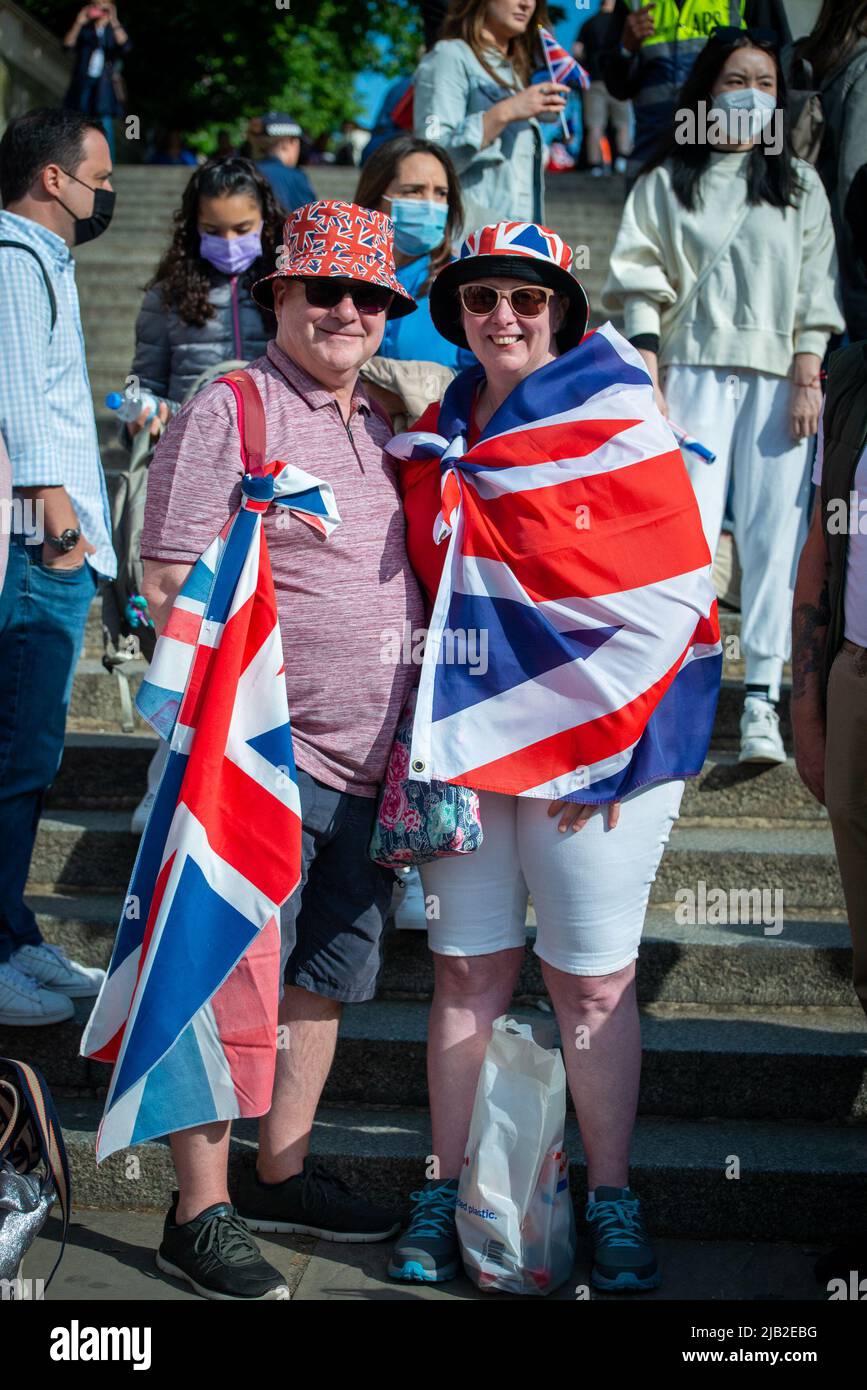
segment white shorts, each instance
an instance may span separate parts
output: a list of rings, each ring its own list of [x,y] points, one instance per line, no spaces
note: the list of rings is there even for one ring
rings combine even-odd
[[[558,970],[575,975],[596,976],[614,973],[636,959],[650,890],[681,801],[685,782],[679,780],[655,784],[632,794],[622,802],[618,826],[608,829],[606,807],[594,813],[581,831],[561,833],[556,829],[561,816],[548,817],[549,800],[480,792],[483,845],[471,854],[437,860],[420,868],[426,898],[436,896],[428,911],[439,912],[429,922],[429,947],[435,953],[451,956],[482,955],[524,945],[528,897],[531,893],[537,921],[535,953]]]

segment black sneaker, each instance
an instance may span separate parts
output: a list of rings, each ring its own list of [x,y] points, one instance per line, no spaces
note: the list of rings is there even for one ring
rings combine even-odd
[[[429,1181],[424,1188],[412,1193],[413,1210],[408,1227],[393,1249],[387,1271],[392,1279],[414,1282],[444,1282],[456,1277],[462,1266],[456,1226],[456,1203],[458,1184],[456,1180]]]
[[[329,1173],[315,1160],[309,1157],[304,1160],[303,1173],[273,1185],[261,1183],[254,1171],[244,1170],[238,1186],[237,1210],[252,1231],[306,1234],[337,1242],[366,1243],[384,1240],[395,1234],[400,1224],[394,1212],[355,1194],[347,1184]]]
[[[175,1224],[178,1194],[174,1191],[172,1205],[165,1221],[163,1239],[155,1258],[160,1271],[186,1281],[202,1297],[214,1300],[266,1300],[289,1299],[290,1291],[283,1276],[265,1260],[231,1205],[220,1203],[207,1208],[190,1222]]]

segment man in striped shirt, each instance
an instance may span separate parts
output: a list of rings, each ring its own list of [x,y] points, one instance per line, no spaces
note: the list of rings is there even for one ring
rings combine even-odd
[[[102,128],[77,112],[43,109],[12,120],[0,144],[0,343],[0,428],[11,462],[13,494],[0,523],[9,533],[8,565],[0,597],[0,1021],[13,1027],[46,1024],[72,1017],[73,999],[97,994],[104,972],[80,966],[43,941],[32,909],[23,901],[43,798],[60,765],[73,674],[98,578],[115,574],[108,505],[88,378],[71,246],[93,238],[108,226],[114,201],[109,150]]]

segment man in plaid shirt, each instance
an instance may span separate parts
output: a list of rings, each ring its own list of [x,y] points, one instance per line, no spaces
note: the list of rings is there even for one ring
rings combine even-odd
[[[0,428],[11,462],[13,496],[0,521],[9,534],[8,566],[0,595],[0,939],[0,1023],[15,1026],[47,1025],[73,1016],[73,999],[97,994],[104,972],[79,966],[58,949],[43,942],[33,912],[23,899],[44,794],[59,768],[73,674],[98,578],[116,573],[105,484],[99,452],[70,246],[96,237],[109,223],[114,200],[108,144],[100,127],[79,113],[47,109],[28,113],[10,124],[0,142],[0,266]]]

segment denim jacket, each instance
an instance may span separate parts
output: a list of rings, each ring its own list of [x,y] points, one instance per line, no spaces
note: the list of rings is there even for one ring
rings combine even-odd
[[[536,119],[511,122],[496,140],[482,149],[484,112],[521,88],[508,59],[494,49],[484,55],[492,70],[508,85],[504,86],[493,80],[464,40],[440,40],[421,62],[414,77],[414,133],[438,143],[449,152],[459,175],[465,203],[464,235],[483,225],[506,219],[540,222],[544,220],[544,198],[541,133]]]

